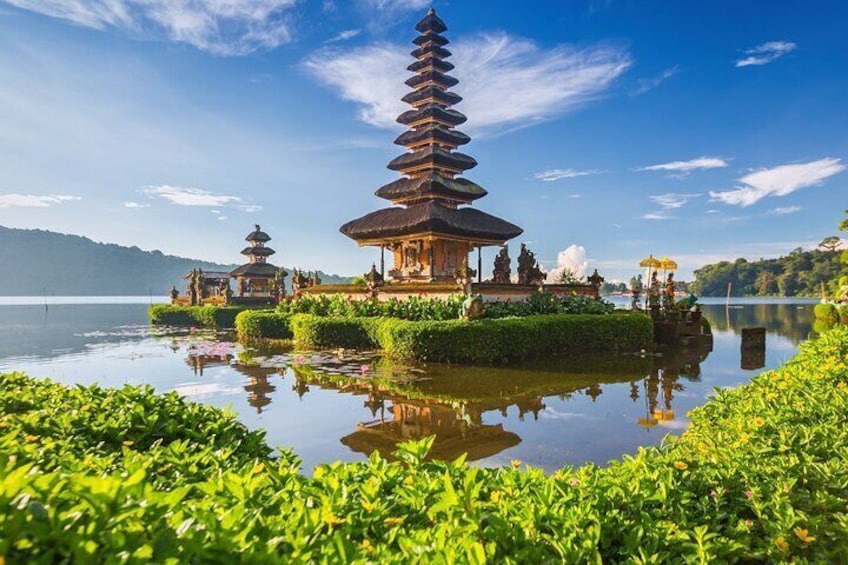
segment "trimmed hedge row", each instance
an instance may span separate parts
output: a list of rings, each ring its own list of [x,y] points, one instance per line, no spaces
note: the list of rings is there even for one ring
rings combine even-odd
[[[833,324],[838,323],[843,323],[848,324],[848,304],[844,305],[840,305],[831,303],[820,303],[815,305],[814,310],[814,314],[817,319]]]
[[[310,348],[327,348],[340,347],[362,349],[381,348],[389,356],[397,358],[465,363],[494,363],[509,360],[516,360],[581,351],[633,351],[651,346],[654,327],[648,317],[638,314],[628,314],[612,316],[594,315],[554,315],[468,321],[458,320],[417,322],[390,318],[339,318],[297,314],[290,318],[291,335],[299,346]],[[266,338],[275,336],[262,333],[259,325],[248,321],[261,316],[248,312],[240,315],[237,324],[240,328],[239,335],[248,338]],[[290,321],[277,313],[276,323],[281,326]],[[261,319],[274,319],[274,314],[262,314]]]
[[[290,323],[291,315],[264,310],[245,310],[237,315],[235,319],[235,327],[240,338],[245,340],[262,339],[291,339],[293,336]]]
[[[246,310],[246,306],[180,306],[160,304],[149,306],[149,314],[151,323],[159,325],[186,326],[198,326],[218,328],[235,328],[235,321],[238,314]]]
[[[691,413],[691,427],[679,438],[623,458],[602,469],[592,465],[546,474],[515,461],[511,467],[473,468],[462,462],[425,462],[430,440],[402,446],[398,463],[389,463],[375,454],[365,463],[319,465],[310,478],[300,475],[297,458],[287,451],[272,459],[253,433],[241,431],[230,415],[189,403],[174,395],[155,396],[149,387],[112,390],[64,386],[15,375],[0,375],[0,554],[8,563],[188,563],[368,563],[602,563],[843,563],[848,562],[848,445],[848,329],[840,328],[802,346],[802,352],[780,370],[761,375],[745,386],[717,392],[707,404]]]

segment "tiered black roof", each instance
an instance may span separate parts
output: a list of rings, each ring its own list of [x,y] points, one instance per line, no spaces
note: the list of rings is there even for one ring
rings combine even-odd
[[[448,28],[431,8],[428,13],[414,28],[422,34],[412,41],[419,47],[410,53],[416,60],[407,69],[417,74],[404,82],[414,90],[401,99],[414,107],[399,116],[396,121],[411,128],[395,138],[395,143],[411,150],[393,159],[387,167],[408,176],[377,189],[376,195],[406,207],[379,210],[343,225],[341,232],[358,241],[368,241],[426,233],[465,238],[483,243],[503,242],[522,233],[520,228],[508,222],[473,209],[457,207],[487,195],[483,188],[469,180],[455,177],[478,164],[474,158],[453,150],[471,141],[469,136],[453,128],[465,122],[467,117],[450,107],[463,99],[448,90],[460,82],[448,74],[455,66],[443,60],[452,54],[442,47],[450,42],[442,34]]]
[[[241,251],[241,254],[249,256],[251,255],[256,256],[260,256],[267,257],[276,253],[276,251],[268,247],[260,247],[247,247]]]
[[[264,243],[271,240],[271,237],[267,233],[263,232],[258,224],[255,225],[255,230],[248,235],[245,240],[249,242],[259,242]]]

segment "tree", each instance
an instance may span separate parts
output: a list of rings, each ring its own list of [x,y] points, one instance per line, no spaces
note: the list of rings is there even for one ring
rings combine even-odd
[[[817,246],[827,251],[833,252],[837,250],[842,244],[841,238],[837,236],[830,236],[823,239]]]
[[[578,278],[573,270],[567,267],[563,267],[563,269],[557,279],[557,284],[571,285],[580,284],[580,279]]]

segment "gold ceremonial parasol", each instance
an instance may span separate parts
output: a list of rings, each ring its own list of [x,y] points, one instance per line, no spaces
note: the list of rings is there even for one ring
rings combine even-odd
[[[660,267],[661,263],[659,259],[653,257],[653,255],[649,255],[648,257],[643,259],[639,264],[639,266],[645,268],[654,269]]]
[[[659,264],[658,267],[666,271],[674,271],[678,269],[678,266],[676,262],[668,257],[664,257],[659,260]]]

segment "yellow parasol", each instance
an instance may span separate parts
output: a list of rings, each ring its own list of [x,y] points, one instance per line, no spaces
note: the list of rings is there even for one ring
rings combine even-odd
[[[645,268],[654,269],[660,267],[661,263],[659,259],[653,257],[653,255],[649,255],[648,257],[643,259],[639,264],[639,266]]]
[[[676,262],[668,257],[664,257],[659,260],[659,264],[658,267],[666,271],[674,271],[678,269],[678,266]]]

